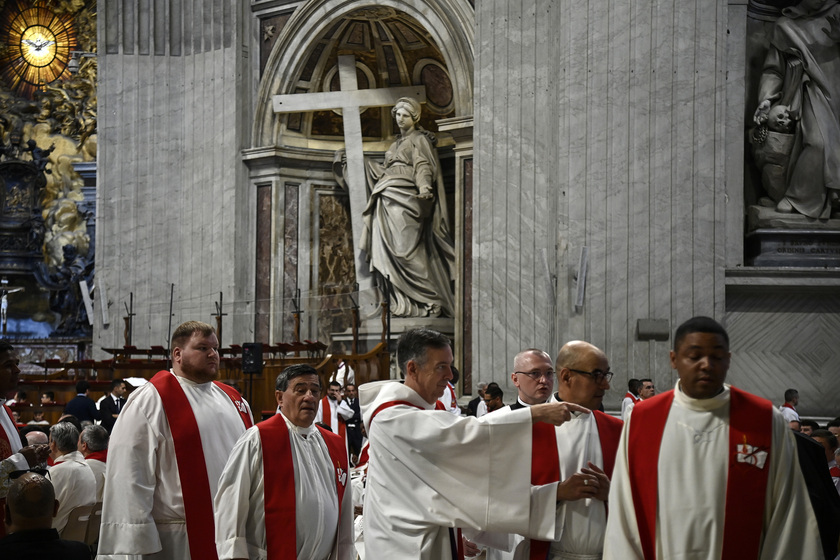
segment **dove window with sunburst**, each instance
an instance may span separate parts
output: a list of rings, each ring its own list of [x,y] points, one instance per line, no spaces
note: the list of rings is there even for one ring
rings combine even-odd
[[[52,62],[56,55],[56,43],[55,36],[49,28],[39,25],[35,25],[26,29],[22,35],[22,46],[21,51],[24,58],[31,66],[42,67],[46,66]]]
[[[35,92],[56,81],[65,74],[72,50],[77,48],[73,17],[68,14],[58,14],[49,8],[47,3],[22,0],[12,0],[7,3],[0,19],[0,35],[7,48],[0,53],[0,74],[7,85],[19,95],[29,98],[33,97]]]

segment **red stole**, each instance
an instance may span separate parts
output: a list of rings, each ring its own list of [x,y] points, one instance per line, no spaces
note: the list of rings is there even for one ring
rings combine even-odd
[[[796,410],[794,406],[786,402],[781,406],[784,408],[789,408],[795,411]]]
[[[150,381],[158,391],[172,435],[183,498],[187,531],[191,558],[212,560],[218,558],[215,543],[213,506],[208,475],[206,468],[195,468],[196,465],[206,465],[199,429],[189,401],[175,376],[170,371],[160,371]]]
[[[637,403],[642,400],[641,398],[628,391],[625,395],[624,398],[631,398],[634,403]]]
[[[97,460],[106,463],[107,455],[107,449],[103,450],[91,452],[87,457],[86,455],[85,460]]]
[[[214,381],[214,384],[225,392],[231,400],[239,413],[245,426],[246,430],[253,426],[253,422],[248,412],[248,408],[243,401],[242,397],[238,391],[232,387],[218,381]]]
[[[355,466],[356,468],[366,465],[369,459],[369,441],[366,441],[364,445],[361,450],[358,460]]]
[[[12,448],[11,443],[5,429],[0,424],[0,460],[6,459],[12,455]],[[10,409],[7,405],[3,404],[3,408],[8,416],[12,426],[16,428],[16,423]]]
[[[295,560],[297,556],[297,544],[295,539],[288,537],[296,532],[296,502],[294,470],[289,433],[284,417],[280,414],[276,415],[258,424],[263,455],[263,466],[267,560]],[[336,481],[340,524],[340,513],[348,476],[348,459],[343,439],[335,434],[319,427],[331,459],[335,463]],[[336,543],[339,538],[337,526]]]
[[[772,437],[772,403],[730,386],[729,453],[722,555],[720,560],[739,560],[758,557],[761,541]],[[656,560],[656,521],[658,501],[658,473],[659,453],[665,425],[675,395],[673,389],[647,400],[634,409],[628,436],[628,469],[638,528],[645,560]],[[763,468],[757,468],[755,453],[766,452],[767,458]]]
[[[558,450],[556,440],[555,426],[543,422],[534,424],[533,431],[532,454],[532,470],[531,485],[542,485],[557,481],[560,479]],[[611,479],[623,422],[600,411],[593,411],[594,416],[598,430],[604,464],[604,471]],[[529,560],[539,560],[547,558],[550,550],[550,542],[531,539]],[[537,450],[544,451],[539,454]]]
[[[333,429],[333,433],[337,433],[344,441],[346,438],[346,428],[345,423],[341,421],[339,415],[337,414],[338,429],[337,432],[334,430],[335,426],[332,426],[332,410],[329,398],[325,396],[321,401],[322,415],[322,422],[326,425]],[[340,403],[336,402],[336,408]]]
[[[451,397],[450,396],[450,401],[448,404],[444,403],[439,400],[436,402],[440,402],[443,406],[442,410],[449,410],[457,408],[457,403],[454,386],[449,382],[447,382],[447,388],[449,389]]]

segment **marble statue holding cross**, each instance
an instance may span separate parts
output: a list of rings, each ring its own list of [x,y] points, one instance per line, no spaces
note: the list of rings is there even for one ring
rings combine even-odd
[[[401,132],[385,154],[384,164],[366,157],[366,180],[370,195],[362,215],[364,224],[360,247],[365,252],[371,271],[391,281],[391,312],[397,317],[425,317],[454,316],[454,301],[451,272],[454,267],[454,252],[440,164],[435,148],[436,140],[433,134],[419,127],[421,105],[414,99],[405,97],[398,100],[391,112]]]
[[[344,123],[346,158],[342,159],[341,179],[349,191],[357,281],[359,285],[360,306],[363,317],[371,317],[379,307],[369,296],[374,291],[373,276],[391,280],[391,311],[395,316],[412,317],[454,316],[454,298],[452,286],[454,252],[439,162],[432,134],[419,128],[420,104],[426,99],[424,86],[357,90],[355,59],[350,55],[340,55],[338,61],[341,91],[273,96],[274,112],[285,113],[332,109],[341,109]],[[380,107],[394,105],[392,113],[402,132],[386,154],[385,165],[377,164],[364,156],[361,129],[360,110],[366,107]]]

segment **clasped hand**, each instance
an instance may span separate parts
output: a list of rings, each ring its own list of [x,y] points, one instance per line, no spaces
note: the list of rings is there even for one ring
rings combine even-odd
[[[557,501],[574,501],[589,498],[596,499],[602,501],[608,501],[610,482],[606,474],[598,467],[591,462],[588,462],[588,468],[582,468],[580,472],[573,475],[558,485],[557,496]]]

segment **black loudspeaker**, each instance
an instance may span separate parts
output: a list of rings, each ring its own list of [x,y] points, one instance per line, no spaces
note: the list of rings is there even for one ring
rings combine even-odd
[[[243,352],[242,357],[242,371],[246,374],[258,374],[262,372],[263,366],[263,356],[262,343],[244,343],[242,348]]]

